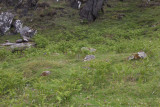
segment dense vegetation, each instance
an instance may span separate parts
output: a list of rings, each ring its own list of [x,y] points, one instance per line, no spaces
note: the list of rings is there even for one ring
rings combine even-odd
[[[38,34],[32,39],[37,43],[37,47],[28,49],[22,52],[12,53],[8,50],[0,48],[0,106],[6,107],[9,106],[50,106],[71,106],[75,107],[80,106],[143,106],[160,106],[160,70],[159,66],[160,62],[160,14],[160,6],[140,7],[141,2],[133,0],[135,1],[123,1],[125,2],[110,1],[109,4],[113,6],[110,8],[106,6],[104,8],[104,14],[101,13],[100,17],[95,22],[86,24],[82,24],[80,20],[79,21],[78,11],[67,6],[65,2],[60,2],[52,4],[51,7],[41,11],[38,10],[31,13],[36,15],[33,17],[33,22],[26,23],[33,27],[38,29]],[[143,51],[147,53],[147,58],[138,60],[128,61],[127,57],[139,51]],[[20,35],[15,36],[4,36],[0,37],[1,44],[5,40],[15,41]],[[83,62],[83,58],[89,54],[95,54],[96,59],[88,62]],[[46,14],[53,10],[57,12],[57,15],[52,17],[48,16],[43,17],[39,17],[40,14]],[[96,53],[91,53],[87,51],[81,51],[81,47],[88,47],[97,49]],[[51,71],[51,75],[43,77],[39,75],[46,70]],[[29,20],[26,16],[23,20]]]

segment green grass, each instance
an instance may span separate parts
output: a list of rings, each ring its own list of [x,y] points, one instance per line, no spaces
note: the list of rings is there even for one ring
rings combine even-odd
[[[10,106],[16,107],[19,106],[30,106],[28,107],[45,106],[77,107],[86,106],[96,107],[111,106],[115,107],[124,106],[145,106],[143,107],[150,106],[156,107],[160,105],[160,74],[159,70],[160,60],[160,45],[159,47],[160,39],[160,20],[159,7],[138,8],[137,6],[139,2],[124,2],[110,1],[110,4],[114,7],[110,8],[105,7],[105,13],[100,15],[100,17],[93,23],[85,24],[81,24],[79,19],[78,12],[61,3],[57,5],[53,4],[49,10],[50,11],[58,7],[64,7],[64,13],[67,12],[64,16],[60,16],[63,12],[59,10],[55,10],[59,13],[47,22],[48,16],[41,18],[41,22],[38,21],[39,17],[39,13],[35,14],[35,18],[32,23],[27,24],[38,28],[38,32],[34,39],[37,44],[37,48],[28,49],[23,52],[16,53],[12,53],[4,49],[0,49],[0,105],[5,107]],[[128,61],[127,57],[139,51],[145,51],[147,55],[147,58],[138,60]],[[88,62],[83,62],[83,58],[88,54],[93,54],[97,57],[93,60]],[[88,47],[98,49],[95,53],[81,51],[81,47]],[[0,38],[1,42],[7,39],[13,41],[17,39],[17,36],[13,37],[5,36]],[[51,75],[44,77],[40,76],[42,71],[51,71]],[[118,14],[125,14],[125,17],[118,19]]]

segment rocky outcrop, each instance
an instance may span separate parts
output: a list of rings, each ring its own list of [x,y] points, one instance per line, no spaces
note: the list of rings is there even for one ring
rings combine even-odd
[[[81,19],[85,19],[89,21],[89,22],[92,21],[96,20],[97,16],[98,18],[98,14],[101,10],[103,13],[103,7],[105,0],[88,0],[85,5],[80,11],[80,15]]]
[[[0,15],[0,35],[5,35],[7,31],[9,31],[11,27],[11,25],[13,25],[14,33],[20,33],[20,34],[23,39],[23,41],[26,41],[27,42],[34,36],[37,31],[32,29],[28,27],[27,26],[23,27],[23,22],[22,24],[21,20],[15,20],[15,22],[13,22],[14,16],[13,14],[8,12],[4,12],[3,14],[3,11]]]
[[[25,26],[24,28],[23,25],[21,21],[19,20],[17,20],[12,24],[13,19],[13,15],[10,13],[5,12],[7,13],[2,13],[0,16],[0,31],[1,35],[3,35],[8,31],[10,30],[11,25],[13,25],[14,29],[15,29],[15,33],[20,33],[23,39],[20,39],[16,40],[16,43],[12,43],[7,40],[6,43],[1,44],[0,48],[1,47],[10,47],[8,48],[12,50],[12,52],[13,52],[26,50],[24,49],[29,48],[35,45],[34,43],[29,42],[29,41],[31,38],[32,37],[35,35],[36,32],[37,31]]]
[[[11,25],[13,21],[14,15],[12,13],[6,12],[2,12],[0,15],[0,35],[4,35],[6,32],[10,30]]]

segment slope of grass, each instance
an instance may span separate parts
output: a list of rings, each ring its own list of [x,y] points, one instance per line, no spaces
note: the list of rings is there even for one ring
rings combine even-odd
[[[123,2],[111,1],[110,4],[114,7],[110,8],[105,7],[105,13],[98,18],[94,23],[84,24],[80,24],[78,12],[68,7],[63,3],[55,6],[51,6],[51,9],[55,7],[65,7],[64,11],[67,13],[60,17],[60,13],[51,20],[49,22],[43,23],[36,21],[32,23],[39,26],[39,32],[34,39],[37,44],[37,48],[26,49],[26,51],[17,53],[12,53],[3,49],[0,50],[0,105],[5,107],[10,106],[16,107],[19,106],[62,106],[66,107],[89,106],[135,106],[160,106],[160,75],[159,71],[160,57],[160,45],[159,47],[160,39],[160,13],[159,15],[160,7],[137,8],[138,2]],[[144,51],[147,55],[147,59],[128,61],[127,57],[139,51]],[[89,54],[94,54],[97,58],[88,62],[83,62],[83,58]],[[95,53],[86,52],[81,50],[82,47],[88,47],[98,49]],[[46,70],[51,71],[51,76],[43,77],[39,75]],[[121,19],[119,19],[120,14],[126,15]],[[47,17],[40,19],[45,22]],[[2,41],[5,37],[0,37]],[[10,37],[13,41],[14,38]],[[53,22],[55,26],[52,26]],[[5,38],[10,39],[6,37]]]

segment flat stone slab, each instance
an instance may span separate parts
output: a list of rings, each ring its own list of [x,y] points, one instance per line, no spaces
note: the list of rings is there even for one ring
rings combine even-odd
[[[27,48],[32,48],[30,47],[35,46],[35,43],[30,42],[28,43],[14,43],[6,42],[8,43],[1,44],[0,47],[2,48],[3,47],[7,47],[11,49],[12,51],[15,50],[23,50]]]

